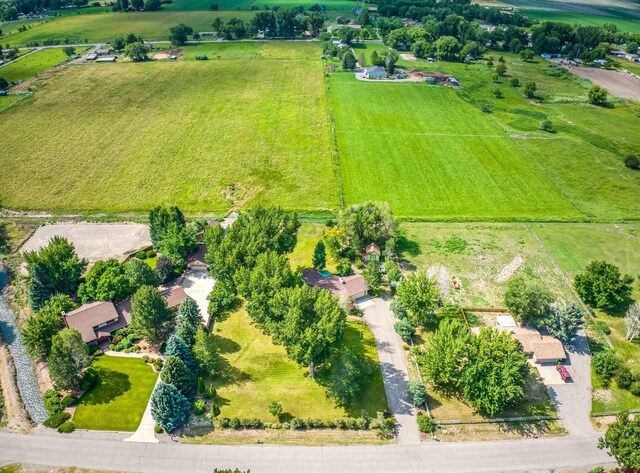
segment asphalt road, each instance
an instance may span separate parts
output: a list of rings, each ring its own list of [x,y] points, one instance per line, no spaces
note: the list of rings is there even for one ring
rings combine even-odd
[[[219,446],[191,445],[173,443],[150,444],[128,443],[116,440],[73,438],[62,435],[28,435],[0,433],[0,463],[19,462],[35,465],[83,468],[110,471],[127,471],[149,473],[210,473],[215,468],[229,468],[250,469],[252,473],[323,472],[403,472],[441,472],[445,473],[474,472],[530,472],[585,471],[597,465],[613,466],[606,453],[596,448],[596,437],[565,437],[510,441],[459,443],[446,443],[430,442],[421,445],[298,447],[260,445]]]

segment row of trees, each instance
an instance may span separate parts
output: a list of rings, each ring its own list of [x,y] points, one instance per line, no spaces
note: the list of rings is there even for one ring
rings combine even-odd
[[[178,207],[174,206],[167,208],[158,206],[149,213],[150,235],[153,247],[172,263],[175,271],[180,272],[184,269],[188,255],[194,251],[197,245],[197,228],[193,225],[188,225],[184,216]]]

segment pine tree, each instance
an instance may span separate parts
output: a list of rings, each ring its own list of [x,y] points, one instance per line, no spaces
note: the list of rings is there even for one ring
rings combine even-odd
[[[181,426],[187,419],[191,404],[189,400],[184,396],[180,392],[177,388],[171,385],[160,382],[152,393],[151,400],[151,414],[156,423],[168,432],[172,432]]]
[[[188,399],[191,399],[195,393],[194,390],[194,373],[185,365],[181,359],[175,356],[168,356],[166,360],[164,367],[161,374],[161,379],[164,383],[172,385],[177,388],[183,396]]]
[[[314,250],[313,259],[313,266],[318,272],[324,269],[326,265],[326,251],[325,246],[322,240],[319,240]]]
[[[180,305],[178,311],[178,326],[177,335],[185,341],[189,347],[193,347],[195,341],[195,337],[198,330],[202,325],[202,317],[198,306],[195,300],[188,296]]]
[[[178,357],[187,367],[191,371],[195,373],[197,370],[197,364],[194,356],[191,350],[185,341],[181,337],[174,333],[169,339],[166,344],[165,352],[165,356],[169,357],[172,356]]]

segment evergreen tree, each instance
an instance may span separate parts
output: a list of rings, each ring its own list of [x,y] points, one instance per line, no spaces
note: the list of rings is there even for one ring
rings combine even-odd
[[[321,239],[317,244],[314,250],[313,259],[313,266],[318,272],[324,269],[326,265],[326,251],[324,243]]]
[[[195,341],[195,337],[198,330],[202,325],[202,317],[198,306],[195,300],[188,296],[180,305],[178,311],[178,324],[177,335],[184,340],[189,347],[193,347]]]
[[[179,358],[187,366],[190,371],[195,372],[197,371],[197,364],[194,356],[190,348],[184,340],[176,334],[173,334],[166,343],[165,352],[165,357],[174,356]]]
[[[187,420],[191,404],[189,400],[184,396],[180,392],[177,388],[171,385],[160,382],[153,391],[151,398],[151,413],[154,420],[159,425],[167,432],[173,432],[183,424]]]
[[[200,372],[205,374],[214,375],[218,357],[214,337],[208,331],[202,328],[197,331],[195,338],[195,342],[192,351],[197,365]]]
[[[191,399],[195,393],[194,376],[194,372],[189,369],[182,361],[181,359],[175,356],[168,356],[161,373],[161,378],[162,382],[172,385],[177,388],[183,396],[188,399]]]

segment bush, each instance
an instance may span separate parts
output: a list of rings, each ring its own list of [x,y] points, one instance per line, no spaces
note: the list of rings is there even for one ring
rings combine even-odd
[[[64,423],[57,428],[59,429],[57,429],[59,433],[71,433],[75,430],[75,426],[74,423],[69,421]]]
[[[481,111],[484,113],[491,113],[491,106],[488,104],[483,104],[481,108]]]
[[[300,430],[305,428],[306,426],[305,421],[299,418],[293,418],[290,423],[290,428],[296,430]]]
[[[48,419],[44,421],[44,426],[51,428],[57,428],[66,422],[71,418],[70,414],[66,412],[58,412],[58,413],[51,415]]]
[[[592,365],[596,373],[602,377],[606,387],[615,374],[619,365],[619,360],[615,352],[611,350],[606,350],[595,354],[592,358]]]
[[[632,155],[625,157],[624,163],[627,168],[635,170],[639,170],[640,168],[640,159],[636,156]]]
[[[503,98],[504,96],[500,88],[495,88],[492,93],[493,93],[494,97],[499,98]]]
[[[426,388],[424,384],[417,380],[413,380],[408,382],[408,393],[412,401],[416,406],[420,406],[425,404],[427,399]]]
[[[435,425],[432,420],[429,416],[422,414],[418,414],[417,419],[418,425],[420,432],[427,433],[433,433],[435,430]]]
[[[198,391],[200,394],[204,394],[206,389],[204,381],[202,377],[200,375],[197,379],[197,385]]]
[[[208,56],[206,55],[199,55],[194,58],[197,60],[208,60]]]
[[[62,411],[63,407],[58,392],[54,390],[47,390],[43,396],[45,407],[49,415],[52,416]]]
[[[220,427],[223,428],[228,428],[230,425],[230,419],[225,417],[226,418],[221,419],[219,423]]]
[[[65,396],[61,401],[62,406],[65,408],[73,405],[77,403],[78,399],[76,397],[69,395],[70,396]]]
[[[231,419],[231,420],[229,423],[229,427],[230,427],[237,430],[238,428],[239,430],[242,426],[241,420],[236,417],[236,418]]]
[[[146,251],[140,251],[136,253],[135,257],[138,259],[143,260],[147,258],[147,254]]]
[[[154,427],[154,432],[158,434],[162,433],[163,432],[163,428],[159,425],[157,423]]]
[[[411,323],[408,319],[402,319],[397,321],[394,325],[394,329],[396,333],[400,336],[403,341],[408,342],[412,337],[415,331],[415,329]]]
[[[611,329],[605,322],[598,320],[596,321],[595,322],[595,326],[606,335],[610,335],[611,333]]]
[[[634,376],[632,372],[628,366],[624,365],[619,368],[616,378],[616,383],[619,388],[624,389],[630,389],[630,388],[634,381]]]
[[[640,396],[640,381],[636,381],[632,383],[629,389],[631,393],[635,395],[636,396]]]
[[[194,414],[198,416],[204,414],[206,411],[207,406],[205,401],[201,399],[199,399],[195,401],[194,406]]]
[[[214,399],[217,394],[217,392],[214,386],[211,384],[206,390],[203,395],[205,399]]]
[[[150,251],[147,251],[146,256],[149,260],[149,258],[154,258],[156,255],[157,254],[156,251],[152,250],[148,250]]]
[[[133,346],[132,342],[128,339],[123,339],[121,343],[121,345],[123,348],[124,349],[129,349]]]
[[[513,77],[510,80],[510,86],[515,87],[519,87],[520,85],[520,83],[518,79],[519,78]]]
[[[551,133],[552,132],[554,131],[553,128],[552,122],[549,120],[545,120],[540,123],[540,130]]]

